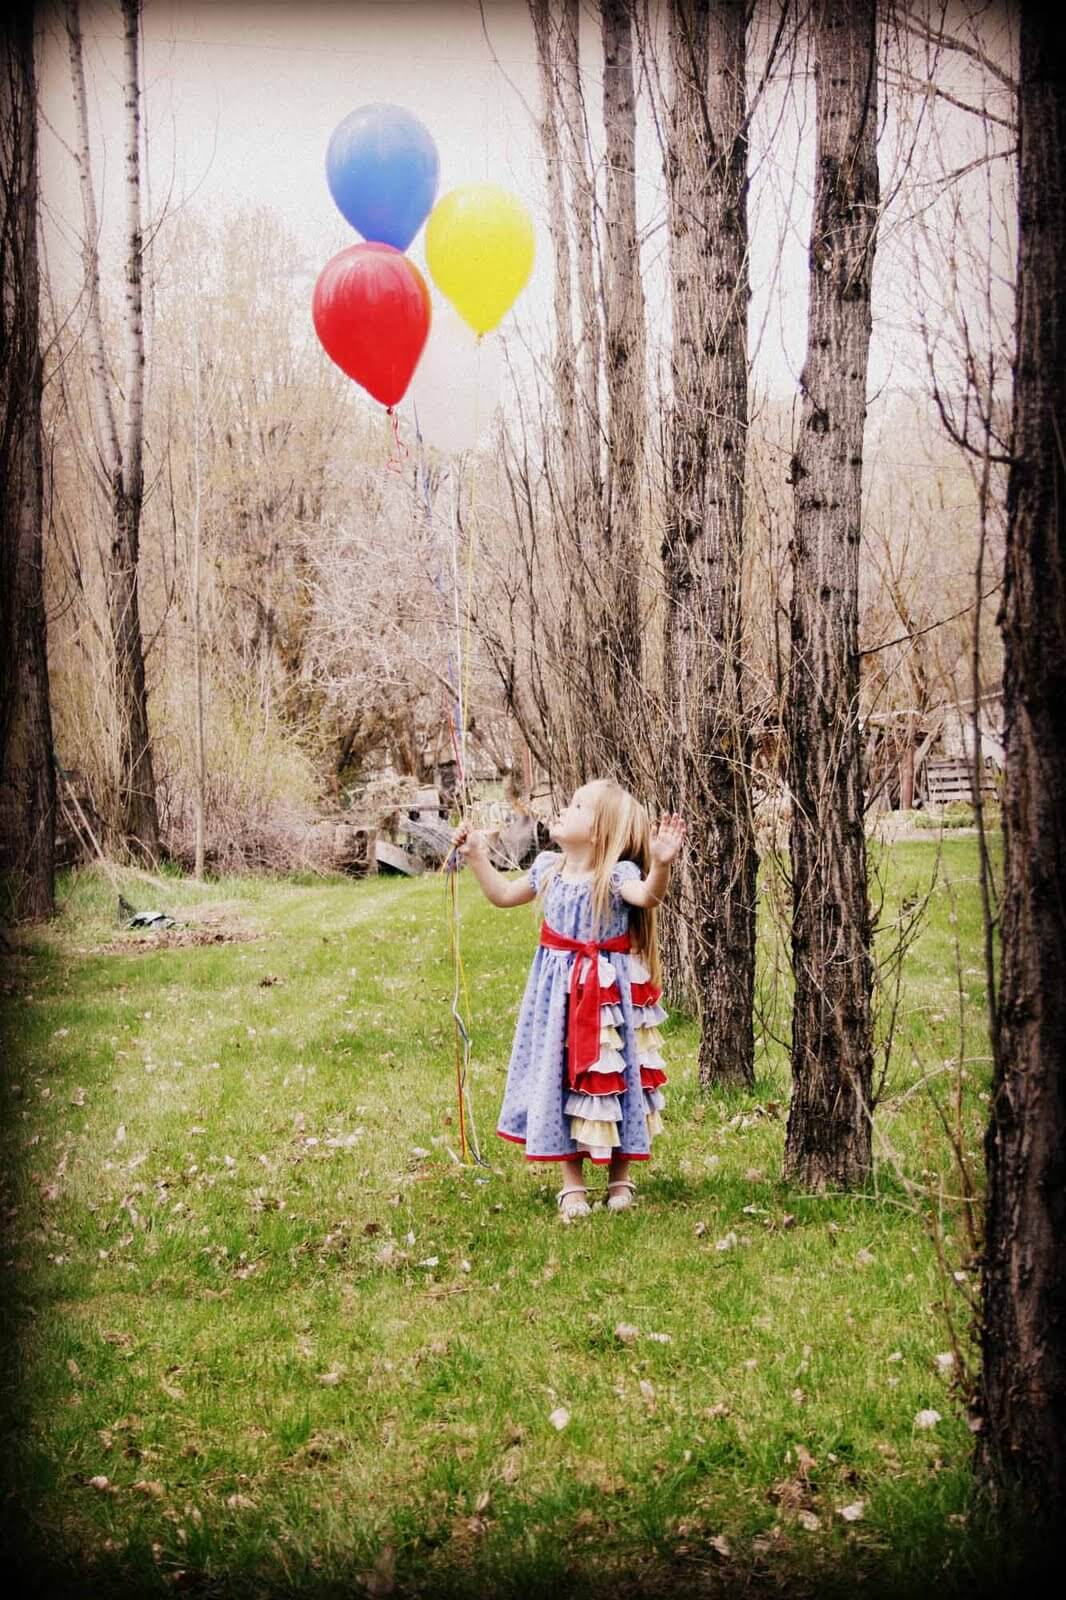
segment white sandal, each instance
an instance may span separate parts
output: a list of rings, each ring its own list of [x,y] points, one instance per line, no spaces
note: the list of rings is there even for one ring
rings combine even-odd
[[[609,1211],[619,1212],[629,1208],[633,1203],[634,1196],[636,1192],[635,1185],[627,1179],[609,1181],[607,1185],[608,1196],[606,1204]],[[625,1192],[611,1196],[611,1189],[617,1189]]]
[[[591,1214],[587,1201],[583,1198],[569,1206],[564,1205],[566,1198],[573,1195],[586,1196],[589,1190],[584,1186],[569,1186],[562,1189],[557,1196],[560,1214],[560,1220],[565,1223],[571,1222],[574,1218],[586,1216]]]

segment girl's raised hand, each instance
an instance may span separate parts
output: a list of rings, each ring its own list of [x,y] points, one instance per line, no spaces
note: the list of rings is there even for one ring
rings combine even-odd
[[[652,831],[650,841],[650,852],[652,861],[664,865],[670,865],[676,857],[684,840],[686,832],[686,824],[680,814],[663,814]]]
[[[470,822],[462,821],[453,835],[453,846],[465,861],[487,853],[487,840],[485,834],[471,828]]]

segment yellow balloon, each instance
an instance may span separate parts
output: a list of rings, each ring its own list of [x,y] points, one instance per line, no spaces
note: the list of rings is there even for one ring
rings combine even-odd
[[[528,210],[514,195],[492,183],[474,183],[448,192],[435,206],[426,225],[425,252],[427,265],[436,285],[478,336],[494,328],[507,312],[529,279],[534,259],[534,233]]]

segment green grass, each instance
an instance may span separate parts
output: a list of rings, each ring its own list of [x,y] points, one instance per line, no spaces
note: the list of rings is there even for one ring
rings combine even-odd
[[[65,882],[63,914],[16,961],[5,1008],[4,1143],[7,1520],[54,1574],[97,1595],[183,1591],[234,1596],[367,1593],[550,1594],[779,1592],[908,1594],[928,1586],[974,1594],[994,1569],[992,1534],[972,1490],[966,1410],[934,1359],[947,1349],[941,1274],[909,1179],[952,1185],[951,1160],[928,1091],[947,1092],[963,1035],[963,1137],[976,1155],[986,1116],[987,1055],[975,841],[898,845],[885,855],[886,914],[934,882],[926,924],[909,957],[872,1182],[863,1194],[814,1199],[779,1182],[788,1063],[782,1044],[760,1039],[757,1092],[698,1095],[695,1025],[682,1017],[668,1024],[668,1127],[631,1213],[559,1227],[551,1177],[492,1136],[515,1012],[536,935],[529,912],[490,909],[467,876],[461,881],[462,943],[474,1014],[473,1100],[485,1166],[459,1164],[444,881],[168,883],[151,891],[131,877],[127,897],[186,916],[213,903],[244,940],[177,949],[115,932],[112,886],[91,872]],[[953,1266],[966,1267],[954,1207],[943,1208]],[[787,1037],[787,985],[777,985],[773,1033]],[[769,921],[761,942],[764,973],[774,956]],[[640,1330],[630,1345],[614,1335],[621,1322]],[[942,1417],[931,1430],[914,1424],[930,1408]],[[548,1419],[561,1406],[571,1415],[561,1432]]]

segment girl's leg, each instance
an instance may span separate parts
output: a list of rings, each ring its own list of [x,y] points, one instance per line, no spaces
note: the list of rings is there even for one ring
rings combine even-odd
[[[631,1206],[634,1188],[629,1176],[630,1162],[629,1157],[614,1155],[611,1160],[608,1175],[608,1208],[614,1211],[625,1209]]]
[[[587,1215],[589,1211],[583,1180],[583,1170],[582,1157],[561,1162],[562,1183],[559,1201],[561,1215],[566,1221],[575,1216]],[[568,1194],[568,1190],[575,1191]]]

